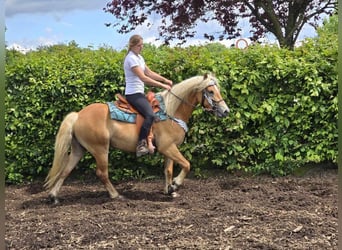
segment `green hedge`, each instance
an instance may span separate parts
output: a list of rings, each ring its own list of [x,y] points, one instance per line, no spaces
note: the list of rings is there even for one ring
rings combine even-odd
[[[222,119],[206,114],[200,109],[195,110],[189,125],[190,129],[181,150],[190,161],[197,174],[202,168],[216,167],[228,170],[241,170],[261,174],[284,175],[290,173],[297,167],[312,162],[337,162],[337,40],[331,39],[323,42],[319,40],[310,40],[303,46],[293,51],[272,47],[252,46],[245,50],[226,48],[219,44],[182,48],[158,47],[146,45],[143,52],[145,59],[151,68],[176,82],[209,71],[214,72],[220,81],[222,92],[231,111],[229,117]],[[23,55],[14,51],[7,51],[6,72],[6,148],[6,183],[16,183],[45,176],[51,166],[55,135],[64,116],[71,111],[76,111],[93,102],[104,102],[113,100],[116,92],[123,92],[124,86],[122,63],[126,52],[105,47],[95,50],[80,48],[73,42],[67,45],[59,45],[41,48],[37,51]],[[161,173],[162,159],[159,155],[137,159],[132,155],[113,150],[110,156],[111,161],[116,163],[111,168],[112,179],[146,176],[147,166],[158,166],[157,170]],[[92,171],[95,165],[92,156],[88,155],[79,163],[79,168]]]

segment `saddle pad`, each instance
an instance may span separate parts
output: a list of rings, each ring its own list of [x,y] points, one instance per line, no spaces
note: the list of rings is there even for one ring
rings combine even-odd
[[[137,114],[132,113],[128,113],[123,111],[116,107],[114,103],[112,102],[107,102],[107,106],[108,105],[111,118],[112,119],[124,122],[131,123],[135,123]],[[165,106],[164,101],[161,95],[160,94],[156,94],[155,97],[159,102],[160,106],[160,110],[154,114],[162,121],[169,119],[165,111]]]

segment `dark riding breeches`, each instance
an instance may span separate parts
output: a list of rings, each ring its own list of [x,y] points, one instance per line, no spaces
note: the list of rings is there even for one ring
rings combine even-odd
[[[143,139],[147,139],[147,137],[149,133],[154,120],[154,113],[152,109],[151,105],[146,98],[144,94],[140,93],[130,95],[126,95],[126,98],[129,103],[144,117],[144,121],[140,130],[139,137],[139,142]]]

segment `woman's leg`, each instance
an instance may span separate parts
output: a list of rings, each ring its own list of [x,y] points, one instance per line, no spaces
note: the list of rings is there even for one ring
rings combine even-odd
[[[147,142],[146,140],[152,126],[154,119],[154,114],[151,106],[144,94],[134,94],[132,95],[127,95],[126,98],[129,103],[144,117],[144,121],[140,130],[138,141],[137,152],[137,156],[140,156],[148,153],[149,151],[147,147]]]

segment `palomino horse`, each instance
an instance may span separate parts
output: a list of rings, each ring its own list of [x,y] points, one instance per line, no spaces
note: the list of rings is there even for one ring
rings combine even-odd
[[[58,203],[57,195],[64,181],[82,157],[87,150],[93,155],[96,161],[96,174],[103,183],[111,198],[121,197],[110,181],[108,173],[108,157],[110,146],[128,152],[135,152],[138,136],[138,132],[135,124],[127,123],[111,119],[108,105],[103,103],[94,103],[87,106],[78,112],[72,112],[67,115],[61,124],[56,138],[53,165],[46,178],[45,186],[49,191],[49,196],[53,202]],[[190,170],[190,164],[178,150],[178,146],[183,142],[187,128],[187,123],[195,107],[200,103],[205,110],[214,112],[219,117],[224,117],[228,115],[229,109],[222,97],[220,92],[218,83],[216,78],[210,74],[202,76],[196,76],[174,85],[170,91],[165,90],[159,93],[163,98],[165,105],[165,111],[169,118],[164,121],[155,122],[152,128],[156,148],[165,158],[164,166],[165,182],[164,193],[174,196],[179,196],[176,192],[179,186],[183,184],[184,179]],[[177,163],[182,167],[179,175],[173,179],[173,163]]]

